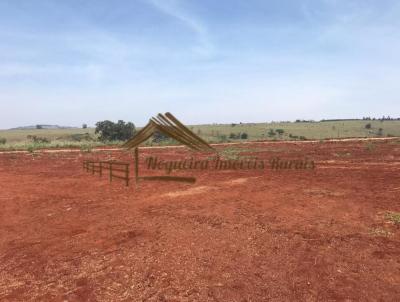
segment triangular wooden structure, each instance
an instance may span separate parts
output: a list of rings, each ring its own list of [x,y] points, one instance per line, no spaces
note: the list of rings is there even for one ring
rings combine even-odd
[[[139,159],[138,146],[149,138],[157,131],[169,136],[170,137],[196,151],[211,152],[216,152],[216,150],[210,146],[207,142],[195,134],[170,113],[168,112],[164,114],[159,114],[155,117],[151,118],[148,124],[144,127],[132,138],[125,143],[122,147],[129,150],[134,149],[135,159],[135,171],[136,183],[139,179],[156,180],[172,180],[179,181],[194,182],[196,178],[188,177],[159,176],[145,177],[139,177],[138,172],[138,163]]]
[[[155,117],[151,118],[148,124],[144,127],[131,139],[126,142],[123,146],[128,149],[133,149],[139,146],[143,142],[145,141],[154,134],[154,132],[158,131],[176,140],[194,150],[199,151],[207,151],[205,152],[215,151],[210,145],[201,138],[195,134],[190,130],[171,114],[168,112],[164,114],[159,114]]]

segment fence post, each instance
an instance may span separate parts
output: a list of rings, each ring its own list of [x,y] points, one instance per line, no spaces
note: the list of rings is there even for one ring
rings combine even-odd
[[[129,186],[129,164],[126,164],[125,167],[125,172],[126,182],[126,186]]]
[[[137,146],[134,150],[135,166],[134,165],[135,173],[135,180],[136,184],[138,183],[139,179],[139,169],[138,171],[139,165],[139,151]]]

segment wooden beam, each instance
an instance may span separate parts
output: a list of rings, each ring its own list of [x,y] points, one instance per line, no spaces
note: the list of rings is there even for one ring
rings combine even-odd
[[[139,179],[139,151],[137,146],[134,150],[135,164],[135,178],[136,184],[138,183]]]

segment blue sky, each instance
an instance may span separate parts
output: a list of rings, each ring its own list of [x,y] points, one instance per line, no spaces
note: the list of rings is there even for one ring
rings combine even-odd
[[[258,122],[301,119],[343,118],[386,115],[400,116],[400,2],[381,0],[320,0],[272,0],[129,0],[67,0],[0,0],[0,128],[5,128],[42,123],[80,126],[83,122],[91,125],[100,120],[128,120],[140,125],[145,124],[149,117],[161,112],[171,111],[185,123]]]

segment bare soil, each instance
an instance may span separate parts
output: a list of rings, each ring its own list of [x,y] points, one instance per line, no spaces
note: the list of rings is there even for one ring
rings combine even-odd
[[[133,155],[122,151],[105,150],[91,153],[74,152],[0,153],[0,301],[291,301],[400,301],[400,226],[388,218],[387,212],[400,212],[400,143],[382,140],[371,143],[362,141],[295,143],[261,143],[237,145],[243,158],[259,158],[267,162],[276,155],[282,159],[313,159],[316,165],[314,170],[286,170],[272,171],[267,164],[265,169],[218,171],[213,170],[173,172],[174,175],[197,176],[196,184],[149,181],[127,187],[119,179],[109,183],[107,176],[92,175],[81,168],[84,159],[115,159],[133,162]],[[146,171],[145,158],[152,155],[170,161],[192,156],[205,158],[210,155],[196,155],[183,148],[142,149],[140,174],[159,175],[165,171]]]

